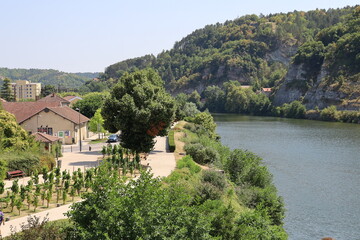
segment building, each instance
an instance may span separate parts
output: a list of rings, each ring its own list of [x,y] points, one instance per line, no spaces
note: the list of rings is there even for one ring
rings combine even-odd
[[[77,101],[82,100],[82,98],[78,96],[68,96],[64,97],[64,99],[70,102],[70,106],[73,106]]]
[[[41,91],[41,83],[31,83],[30,81],[24,80],[18,80],[14,82],[16,83],[11,83],[12,89],[13,92],[15,97],[15,101],[28,100],[35,100],[39,99]]]
[[[60,138],[46,134],[46,133],[37,132],[32,134],[35,138],[35,140],[43,144],[45,150],[51,152],[52,146],[52,145],[57,144],[60,140]]]
[[[38,102],[55,103],[53,102],[58,103],[59,106],[70,106],[70,101],[67,100],[59,96],[54,93],[48,95],[47,96],[42,98],[36,101]]]
[[[271,88],[262,88],[261,91],[261,93],[263,93],[268,96],[271,94],[272,90]]]
[[[69,144],[78,143],[80,136],[82,140],[88,137],[88,125],[89,119],[81,113],[61,104],[61,102],[53,102],[40,101],[36,102],[4,102],[3,107],[5,110],[15,115],[18,124],[20,125],[31,134],[38,132],[45,133],[52,136],[58,137],[63,144]]]

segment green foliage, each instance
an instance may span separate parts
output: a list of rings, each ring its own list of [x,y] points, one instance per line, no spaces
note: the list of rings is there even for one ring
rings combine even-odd
[[[339,113],[336,108],[335,106],[330,106],[326,108],[322,110],[321,110],[320,114],[321,120],[328,121],[338,121],[339,119]]]
[[[6,151],[12,149],[19,149],[24,150],[29,148],[33,145],[35,145],[34,141],[32,137],[28,136],[28,133],[22,128],[18,125],[14,116],[6,111],[2,110],[0,110],[0,147],[4,149]]]
[[[184,148],[184,149],[188,155],[189,154],[194,160],[194,161],[200,164],[208,164],[212,163],[217,162],[219,161],[220,157],[217,151],[209,147],[206,147],[199,143],[196,143],[192,144],[186,144]]]
[[[23,79],[29,80],[29,81],[42,83],[42,85],[50,85],[57,86],[58,90],[64,90],[64,88],[76,89],[80,87],[84,83],[90,79],[98,76],[98,73],[96,73],[85,76],[81,72],[80,74],[72,73],[67,73],[49,69],[50,70],[30,69],[18,69],[0,68],[0,75],[14,80]]]
[[[140,152],[148,152],[154,147],[154,137],[159,135],[163,136],[167,134],[167,130],[174,117],[175,106],[173,98],[167,93],[163,87],[163,82],[159,75],[153,70],[149,70],[138,71],[131,74],[126,74],[120,79],[118,84],[111,90],[111,97],[106,100],[103,109],[102,114],[105,120],[105,128],[112,132],[121,131],[122,146]]]
[[[12,89],[10,83],[11,80],[9,78],[5,78],[3,81],[2,87],[1,88],[0,97],[7,101],[14,101],[14,92],[13,94]]]
[[[297,119],[305,118],[306,111],[306,107],[299,101],[294,101],[289,104],[284,104],[280,107],[276,107],[274,111],[275,116],[285,117],[290,118],[299,118]]]
[[[95,180],[93,192],[87,194],[85,200],[74,204],[69,214],[70,218],[74,223],[74,232],[77,239],[189,239],[212,239],[209,234],[210,224],[206,218],[196,206],[190,206],[189,198],[182,189],[178,187],[164,188],[158,179],[155,179],[147,173],[142,173],[138,180],[126,183],[119,180],[117,174],[113,174],[109,175],[108,168],[104,167],[99,170],[105,173],[100,173]]]
[[[205,99],[205,103],[204,108],[208,109],[211,112],[224,112],[225,110],[225,102],[226,98],[225,93],[220,87],[216,86],[209,86],[204,90],[203,94]]]
[[[174,152],[176,147],[175,144],[174,134],[174,130],[170,130],[168,136],[169,150],[170,152]]]
[[[74,104],[72,108],[74,109],[79,108],[82,114],[89,118],[92,118],[95,114],[97,110],[101,108],[105,100],[105,98],[109,96],[109,92],[92,92],[83,96],[83,99],[78,101]]]
[[[188,155],[177,161],[176,166],[179,169],[187,168],[189,169],[191,174],[199,173],[201,170],[200,166],[196,164],[193,160],[191,156]]]
[[[195,115],[195,116],[192,120],[193,123],[203,126],[211,138],[215,138],[216,136],[215,129],[216,131],[216,125],[212,116],[209,112],[202,112]]]
[[[268,113],[271,108],[271,104],[269,98],[264,94],[256,94],[252,89],[248,88],[244,89],[239,85],[229,81],[226,85],[226,94],[225,111],[232,113],[244,113],[260,115],[264,115]]]
[[[265,187],[270,183],[272,179],[271,175],[265,166],[261,165],[262,159],[254,154],[248,151],[238,150],[240,149],[235,149],[231,154],[228,160],[225,165],[226,172],[228,173],[231,181],[239,185],[244,184],[248,184],[259,187]]]
[[[101,114],[101,108],[100,108],[98,109],[97,109],[94,115],[91,119],[89,123],[89,127],[90,131],[97,133],[104,133],[105,131],[104,127],[103,126],[104,120]]]

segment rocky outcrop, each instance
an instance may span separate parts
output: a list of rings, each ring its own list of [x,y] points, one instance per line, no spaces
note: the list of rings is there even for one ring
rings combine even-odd
[[[317,108],[322,109],[335,104],[339,110],[360,110],[360,83],[352,82],[347,82],[340,84],[338,83],[330,84],[327,80],[329,72],[326,69],[326,64],[323,65],[317,77],[315,82],[309,80],[305,78],[305,72],[302,67],[302,65],[291,64],[287,74],[281,83],[276,88],[273,98],[273,103],[275,106],[279,106],[285,103],[289,103],[296,100],[302,101],[308,110]]]

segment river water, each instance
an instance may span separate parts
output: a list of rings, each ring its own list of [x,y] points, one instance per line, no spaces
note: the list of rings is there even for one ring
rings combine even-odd
[[[284,199],[286,209],[285,228],[289,235],[290,240],[320,239],[324,237],[331,237],[337,240],[360,240],[360,125],[352,124],[290,119],[219,114],[214,116],[217,126],[217,132],[221,137],[221,142],[232,149],[236,148],[247,149],[262,157],[273,175],[278,192]]]

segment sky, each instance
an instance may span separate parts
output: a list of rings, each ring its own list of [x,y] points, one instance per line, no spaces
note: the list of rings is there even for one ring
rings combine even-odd
[[[126,59],[140,57],[146,54],[152,54],[156,55],[164,50],[170,50],[176,41],[179,41],[195,30],[210,24],[221,23],[249,14],[264,14],[286,12],[297,10],[307,11],[317,9],[340,8],[348,5],[353,6],[360,3],[359,0],[250,0],[183,0],[179,1],[167,0],[40,0],[0,0],[0,67],[15,68],[23,68],[54,69],[67,72],[103,72],[107,66]]]

